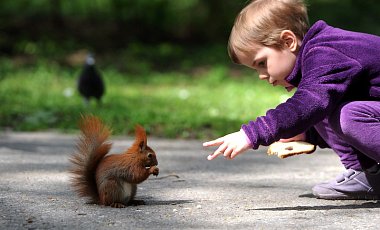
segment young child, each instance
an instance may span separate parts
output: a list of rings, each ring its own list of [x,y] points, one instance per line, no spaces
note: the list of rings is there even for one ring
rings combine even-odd
[[[247,5],[238,15],[231,32],[228,47],[229,54],[233,62],[244,65],[258,72],[259,78],[273,85],[285,87],[289,91],[296,87],[294,95],[285,102],[270,110],[263,116],[242,126],[239,131],[202,144],[206,146],[218,146],[217,150],[207,158],[211,160],[222,154],[229,160],[250,148],[257,149],[260,145],[267,146],[276,141],[304,140],[322,148],[329,147],[337,153],[346,170],[334,180],[318,184],[312,188],[315,197],[325,199],[380,199],[380,173],[379,169],[380,155],[380,37],[367,34],[348,31],[329,26],[322,20],[309,27],[306,7],[302,0],[256,0]]]

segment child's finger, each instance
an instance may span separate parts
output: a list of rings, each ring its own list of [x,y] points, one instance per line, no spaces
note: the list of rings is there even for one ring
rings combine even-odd
[[[219,138],[211,141],[205,142],[203,144],[204,147],[214,146],[223,144],[224,140],[223,142],[223,138]]]
[[[219,156],[220,155],[224,153],[220,152],[214,152],[213,154],[208,156],[207,158],[208,160],[212,160]]]
[[[240,152],[239,150],[234,150],[231,154],[231,159],[235,158]]]
[[[219,156],[220,155],[224,153],[228,146],[225,144],[221,144],[223,145],[220,145],[218,149],[212,154],[207,157],[208,160],[212,160]]]
[[[230,159],[231,157],[231,153],[233,152],[233,148],[232,147],[228,147],[224,152],[223,156],[224,154],[224,158],[225,157]]]

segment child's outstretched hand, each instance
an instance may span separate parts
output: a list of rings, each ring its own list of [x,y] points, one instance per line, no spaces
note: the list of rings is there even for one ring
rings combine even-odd
[[[232,159],[238,155],[238,154],[242,153],[247,150],[251,147],[243,130],[240,130],[240,131],[233,133],[227,135],[211,141],[203,143],[204,148],[205,147],[214,146],[219,146],[217,150],[211,155],[210,154],[207,158],[208,160],[212,160],[219,156],[223,154],[227,159]]]

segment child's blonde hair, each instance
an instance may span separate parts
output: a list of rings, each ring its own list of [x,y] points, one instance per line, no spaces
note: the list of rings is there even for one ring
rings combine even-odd
[[[236,51],[245,52],[249,52],[250,45],[257,44],[278,48],[282,48],[283,44],[280,38],[281,32],[284,30],[291,30],[298,38],[302,40],[309,27],[307,11],[305,3],[301,0],[253,0],[238,14],[231,32],[228,45],[228,52],[233,62],[241,64],[236,55]]]

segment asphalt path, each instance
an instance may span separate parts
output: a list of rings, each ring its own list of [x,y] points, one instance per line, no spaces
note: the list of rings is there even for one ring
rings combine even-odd
[[[213,161],[205,160],[212,150],[202,148],[202,140],[173,140],[152,138],[148,139],[149,145],[156,151],[160,170],[160,174],[157,178],[153,177],[139,185],[136,198],[145,201],[145,205],[134,206],[118,209],[91,204],[87,204],[85,199],[77,197],[69,185],[70,174],[68,172],[69,164],[68,157],[73,152],[77,136],[54,133],[22,133],[2,132],[0,136],[0,229],[346,229],[380,229],[380,201],[332,201],[317,199],[311,194],[311,187],[317,183],[332,179],[343,170],[336,155],[330,150],[318,150],[310,155],[303,155],[282,159],[266,155],[266,146],[256,151],[249,151],[234,160],[226,160],[221,157]],[[112,152],[121,152],[133,142],[132,137],[115,137]]]

